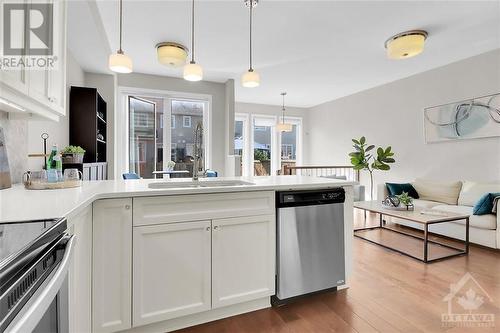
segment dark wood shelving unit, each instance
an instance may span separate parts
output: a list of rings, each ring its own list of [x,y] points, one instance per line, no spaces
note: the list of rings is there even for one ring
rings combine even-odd
[[[98,166],[100,169],[107,168],[106,158],[107,150],[107,106],[106,102],[98,92],[96,88],[71,86],[70,91],[70,120],[69,139],[70,145],[80,146],[86,150],[83,163],[78,169],[83,170],[90,166],[94,167]],[[102,170],[97,173],[101,177],[88,177],[88,179],[99,180],[106,179],[107,172]]]

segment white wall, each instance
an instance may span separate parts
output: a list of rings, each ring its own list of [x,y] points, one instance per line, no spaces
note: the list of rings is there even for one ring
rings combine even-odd
[[[114,143],[115,119],[116,84],[116,75],[106,74],[91,73],[85,72],[85,86],[87,87],[96,88],[101,96],[106,102],[107,108],[107,132],[106,130],[107,154],[106,159],[108,163],[108,179],[115,179],[114,165],[115,157]]]
[[[118,75],[118,87],[130,87],[146,89],[198,94],[211,95],[212,97],[211,114],[210,114],[212,126],[211,133],[211,168],[217,171],[224,176],[226,160],[226,133],[229,129],[226,125],[226,109],[228,105],[226,98],[226,84],[206,81],[196,82],[190,82],[183,79],[170,77],[134,73],[132,74],[124,74]],[[123,112],[123,110],[117,110],[117,112]]]
[[[377,172],[375,182],[394,181],[409,181],[421,176],[433,179],[490,181],[500,179],[500,137],[429,144],[424,144],[423,127],[423,108],[427,107],[500,92],[500,49],[490,52],[368,90],[316,106],[311,108],[309,118],[309,157],[308,164],[344,165],[350,163],[347,155],[352,149],[351,139],[365,135],[368,142],[377,145],[393,145],[396,162],[389,172]],[[365,173],[361,180],[367,185],[368,178]]]
[[[53,144],[57,144],[60,150],[69,144],[69,90],[72,85],[79,86],[84,86],[85,79],[83,70],[76,61],[69,50],[67,52],[67,75],[66,84],[67,88],[66,103],[66,116],[59,118],[61,119],[57,122],[36,117],[29,118],[28,123],[28,153],[39,153],[43,152],[43,145],[41,137],[40,137],[42,133],[49,133],[48,146],[49,151],[52,145]],[[28,168],[31,170],[39,170],[43,165],[43,158],[30,158],[28,161]]]

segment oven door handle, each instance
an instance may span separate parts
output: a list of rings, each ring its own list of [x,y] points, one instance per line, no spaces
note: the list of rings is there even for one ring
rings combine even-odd
[[[75,236],[66,236],[69,238],[66,244],[64,255],[60,263],[41,285],[19,312],[7,328],[5,332],[13,333],[32,332],[36,327],[58,293],[67,276],[72,259],[74,250]]]

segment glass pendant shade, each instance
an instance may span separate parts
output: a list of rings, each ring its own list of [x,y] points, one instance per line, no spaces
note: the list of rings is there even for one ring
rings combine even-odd
[[[244,87],[252,88],[257,87],[260,85],[260,76],[257,72],[253,70],[249,70],[243,74],[241,80],[243,88]]]
[[[115,54],[111,54],[109,57],[109,69],[114,72],[119,73],[130,73],[134,70],[133,69],[132,59],[123,53],[122,52],[118,52]]]
[[[186,48],[181,45],[179,45],[172,43],[163,43],[158,45],[157,46],[157,56],[158,60],[161,64],[173,67],[180,67],[185,65],[188,54]]]
[[[192,81],[199,81],[203,79],[203,71],[202,67],[198,64],[197,64],[193,62],[190,63],[185,65],[184,68],[184,74],[183,76],[185,80]]]
[[[409,33],[407,34],[403,33],[390,38],[386,43],[387,54],[388,58],[393,59],[403,59],[413,57],[423,52],[425,42],[427,35],[425,32],[416,32],[414,33]]]
[[[277,131],[282,132],[291,132],[293,129],[293,125],[288,123],[278,123],[276,126]]]

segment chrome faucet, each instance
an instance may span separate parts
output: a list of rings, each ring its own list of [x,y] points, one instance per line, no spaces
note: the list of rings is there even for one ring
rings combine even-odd
[[[203,126],[201,122],[198,122],[194,132],[194,152],[193,171],[193,175],[192,180],[197,182],[200,174],[204,174],[204,172],[200,172],[200,163],[202,156],[202,150],[203,130]]]

